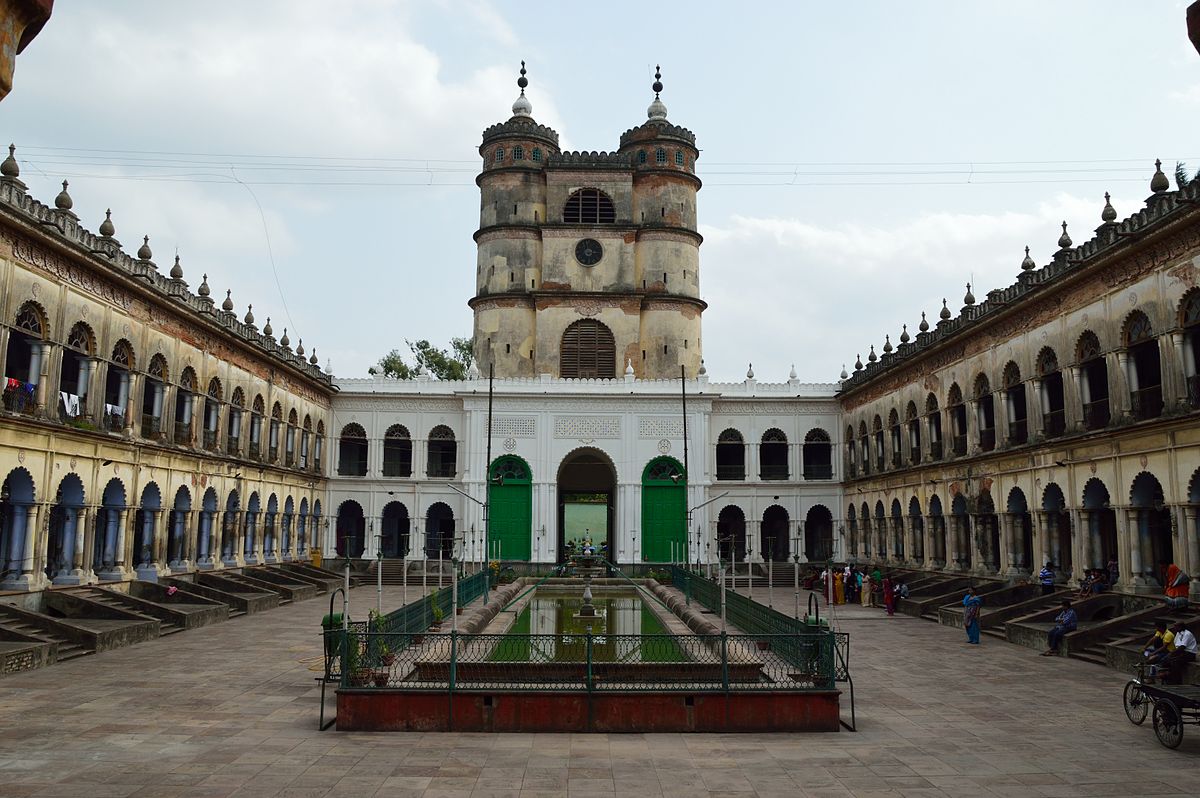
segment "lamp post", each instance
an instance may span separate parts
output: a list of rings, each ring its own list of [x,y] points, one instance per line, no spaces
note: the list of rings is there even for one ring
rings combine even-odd
[[[377,542],[377,614],[382,617],[382,579],[383,563],[382,540],[383,536],[382,525],[379,533],[374,535],[374,517],[369,522],[369,532],[373,534]]]
[[[799,551],[800,539],[798,535],[794,540],[793,544],[794,584],[794,616],[797,621],[800,617],[800,610],[799,567],[800,556]]]

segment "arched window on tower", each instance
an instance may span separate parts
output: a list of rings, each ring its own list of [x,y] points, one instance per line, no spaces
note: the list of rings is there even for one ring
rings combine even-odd
[[[645,150],[639,150],[637,154],[637,164],[647,164],[647,154]]]
[[[602,323],[593,319],[581,319],[571,324],[563,333],[560,350],[560,377],[570,379],[594,378],[599,379],[611,379],[616,377],[615,344],[612,332]]]
[[[667,164],[667,157],[665,149],[661,148],[656,148],[655,154],[656,164],[663,165]]]
[[[533,148],[531,155],[531,160],[535,162],[541,162],[542,158],[542,153],[540,148]]]
[[[613,224],[616,220],[615,208],[610,197],[598,189],[594,188],[584,188],[573,192],[564,205],[563,214],[563,223],[588,224]]]
[[[675,153],[675,162],[677,166],[683,166],[685,163],[685,158],[684,154],[682,150],[677,150]]]
[[[513,149],[513,157],[512,155],[514,161],[520,160],[524,160],[524,151],[523,147],[519,146],[515,146]]]

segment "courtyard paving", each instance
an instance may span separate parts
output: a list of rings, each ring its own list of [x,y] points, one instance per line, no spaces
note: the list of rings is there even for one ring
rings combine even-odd
[[[355,734],[318,731],[319,620],[328,603],[318,599],[0,680],[0,796],[338,796],[544,798],[563,796],[912,796],[1114,796],[1195,794],[1200,776],[1200,728],[1189,728],[1181,750],[1162,749],[1149,726],[1132,727],[1121,710],[1122,674],[1081,662],[1038,657],[1037,652],[986,638],[981,646],[967,646],[961,631],[861,607],[837,608],[839,629],[850,632],[859,732],[800,735],[609,735]],[[351,593],[358,616],[376,601],[373,587]],[[776,591],[774,603],[787,611],[794,603],[789,589]],[[399,588],[385,588],[385,607],[400,604]]]

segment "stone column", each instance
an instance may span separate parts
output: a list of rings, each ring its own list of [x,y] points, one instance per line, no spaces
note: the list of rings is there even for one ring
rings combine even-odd
[[[1000,550],[997,554],[997,560],[1000,566],[999,570],[1001,574],[1007,577],[1015,577],[1019,572],[1016,566],[1017,559],[1014,523],[1014,514],[1006,512],[996,515],[1000,529]]]
[[[1026,389],[1026,419],[1027,435],[1031,440],[1036,433],[1045,434],[1045,418],[1049,410],[1049,400],[1048,393],[1045,389],[1044,380],[1037,378],[1030,380]]]
[[[1200,569],[1200,524],[1198,524],[1198,509],[1196,505],[1188,505],[1180,508],[1180,512],[1183,518],[1179,526],[1181,536],[1186,542],[1187,572],[1193,577],[1190,583],[1190,593],[1192,600],[1200,602],[1200,578],[1196,577]]]
[[[971,552],[972,570],[977,573],[984,574],[990,572],[990,565],[987,561],[987,555],[989,547],[991,530],[989,524],[983,520],[984,516],[976,514],[971,519],[971,531],[968,542]]]
[[[51,417],[56,416],[57,398],[50,390],[49,372],[50,368],[50,344],[45,342],[32,344],[31,372],[30,377],[31,381],[36,381],[35,399],[37,408],[37,414],[44,417]]]
[[[1131,392],[1137,390],[1136,371],[1131,375],[1129,370],[1130,364],[1126,349],[1106,354],[1110,392],[1109,402],[1112,419],[1131,417]]]
[[[139,417],[142,401],[139,390],[141,386],[142,375],[126,371],[122,376],[120,397],[124,402],[124,409],[126,418],[125,427],[126,434],[132,436],[136,426],[140,421]]]
[[[1037,515],[1039,520],[1037,539],[1040,562],[1032,562],[1031,566],[1035,571],[1046,562],[1053,562],[1058,569],[1062,567],[1061,545],[1057,527],[1058,512],[1039,511]]]
[[[34,579],[33,574],[35,562],[36,543],[38,536],[38,524],[40,513],[40,504],[31,504],[23,508],[26,514],[21,567],[22,574],[30,588],[34,587]],[[14,507],[14,512],[18,511]]]
[[[1118,529],[1118,560],[1122,568],[1123,574],[1122,582],[1129,588],[1136,589],[1147,585],[1144,575],[1141,540],[1141,514],[1138,508],[1126,507],[1124,511],[1124,530]]]
[[[201,510],[199,514],[199,524],[197,534],[197,558],[196,567],[203,569],[211,565],[212,561],[213,533],[213,511]]]
[[[76,515],[73,555],[71,559],[71,569],[68,575],[71,584],[81,584],[85,578],[86,549],[87,531],[91,527],[93,512],[92,507],[82,507],[74,508]]]
[[[934,570],[939,567],[936,555],[935,537],[936,533],[935,520],[936,516],[930,515],[923,516],[923,541],[924,554],[923,567],[927,570]]]

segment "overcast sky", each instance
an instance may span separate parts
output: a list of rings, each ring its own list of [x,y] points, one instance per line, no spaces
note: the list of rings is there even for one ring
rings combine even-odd
[[[519,60],[527,60],[534,117],[559,131],[565,149],[614,150],[623,131],[644,122],[654,64],[661,62],[670,121],[695,131],[700,148],[701,291],[710,306],[703,323],[705,361],[713,380],[741,380],[750,361],[760,381],[783,381],[793,362],[802,381],[831,381],[869,347],[918,324],[923,309],[934,320],[945,296],[956,314],[969,279],[979,297],[1014,280],[1027,243],[1040,266],[1052,255],[1064,219],[1078,245],[1098,226],[1106,189],[1123,219],[1147,197],[1155,157],[1200,166],[1200,58],[1185,37],[1185,2],[874,2],[529,4],[472,0],[421,2],[290,0],[164,2],[59,0],[48,26],[17,61],[14,92],[0,104],[0,136],[17,143],[23,176],[36,197],[51,203],[65,177],[82,220],[95,231],[107,207],[128,252],[148,233],[160,268],[168,267],[177,248],[193,290],[205,271],[218,302],[231,287],[236,306],[313,347],[339,376],[361,376],[380,355],[409,339],[469,336],[479,201],[475,180],[481,130],[510,116]]]

